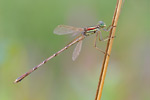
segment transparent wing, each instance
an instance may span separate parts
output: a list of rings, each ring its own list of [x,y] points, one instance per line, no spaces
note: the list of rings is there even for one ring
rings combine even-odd
[[[75,61],[77,57],[78,57],[81,50],[82,45],[82,41],[83,40],[79,41],[75,48],[73,52],[72,59],[74,61]]]
[[[70,26],[64,25],[58,25],[54,30],[54,34],[61,35],[67,34],[71,34],[74,33],[75,34],[83,32],[85,30],[82,28],[78,28]]]

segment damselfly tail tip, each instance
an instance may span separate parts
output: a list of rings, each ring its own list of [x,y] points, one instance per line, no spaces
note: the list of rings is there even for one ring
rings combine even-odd
[[[17,79],[13,82],[14,84],[18,83],[18,81]]]
[[[23,79],[19,77],[20,78],[18,78],[12,83],[17,83],[21,81]]]

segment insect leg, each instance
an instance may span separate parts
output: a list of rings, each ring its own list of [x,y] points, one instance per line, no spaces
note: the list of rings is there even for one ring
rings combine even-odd
[[[106,41],[110,39],[115,38],[117,36],[107,37],[109,36],[105,37],[106,38],[99,40],[102,41]]]
[[[97,39],[98,35],[99,33],[100,35],[100,31],[97,31],[96,34],[96,36],[94,40],[94,47],[101,52],[105,54],[105,52],[97,47],[96,44]]]
[[[100,30],[96,32],[99,34],[99,41],[107,41],[108,39],[115,38],[115,36],[111,37],[108,37],[108,36],[104,38],[103,38]]]
[[[103,28],[101,29],[107,32],[110,31],[113,27],[117,27],[115,26],[109,25],[111,26],[107,27],[107,29]]]
[[[100,29],[99,32],[100,33],[96,32],[99,34],[99,41],[102,41],[103,39]]]

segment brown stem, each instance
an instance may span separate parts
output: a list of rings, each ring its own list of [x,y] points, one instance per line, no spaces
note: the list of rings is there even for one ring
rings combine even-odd
[[[114,38],[112,38],[108,40],[107,45],[105,52],[106,52],[104,57],[103,64],[101,69],[101,73],[99,79],[97,90],[95,98],[95,100],[100,100],[101,99],[102,91],[104,83],[105,78],[108,65],[109,59],[110,56],[109,56],[111,53],[112,46]],[[112,21],[112,26],[116,26],[117,24],[121,9],[122,4],[122,0],[117,0],[117,2],[114,14]],[[116,27],[114,27],[110,30],[109,37],[114,37],[115,35]]]

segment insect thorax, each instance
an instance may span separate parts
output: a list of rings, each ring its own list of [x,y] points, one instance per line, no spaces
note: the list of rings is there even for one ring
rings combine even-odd
[[[84,35],[88,36],[93,34],[97,32],[99,30],[97,28],[93,27],[87,27],[89,28],[85,28],[85,32]]]

